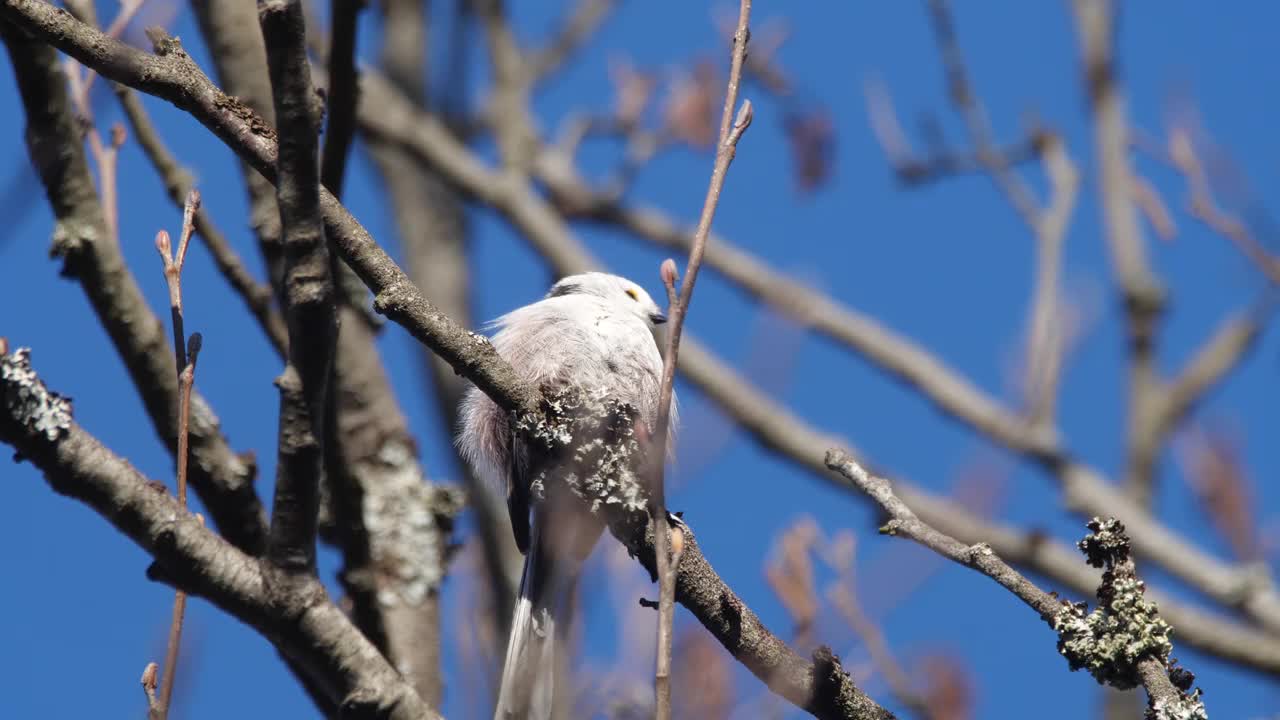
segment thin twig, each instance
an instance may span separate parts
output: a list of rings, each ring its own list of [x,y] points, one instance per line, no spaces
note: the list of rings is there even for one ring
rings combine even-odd
[[[891,98],[880,82],[873,79],[865,83],[864,90],[872,132],[883,149],[899,181],[907,185],[918,185],[945,178],[991,172],[992,167],[1009,168],[1035,159],[1038,154],[1037,138],[1033,135],[1003,146],[989,146],[980,153],[975,150],[954,150],[944,146],[930,148],[927,153],[919,153],[913,148],[900,124]]]
[[[73,59],[67,57],[62,65],[70,90],[70,97],[80,122],[86,127],[85,137],[98,172],[100,202],[107,232],[113,242],[119,243],[118,194],[118,184],[117,179],[119,150],[127,139],[123,127],[117,123],[111,128],[109,144],[104,144],[96,125],[86,86],[86,77],[92,78],[92,72],[86,69]],[[91,7],[86,6],[79,8],[86,16],[93,17]]]
[[[287,332],[283,318],[275,307],[271,289],[256,280],[246,267],[243,260],[211,219],[207,210],[198,207],[194,220],[195,233],[202,239],[220,273],[249,309],[278,355],[284,356],[287,346]],[[126,86],[113,83],[114,89],[131,128],[133,137],[157,171],[172,202],[182,205],[194,186],[194,179],[190,171],[183,167],[168,148],[152,123],[138,94]]]
[[[655,433],[658,450],[652,459],[651,514],[654,524],[659,590],[659,620],[655,677],[656,715],[657,720],[668,720],[671,716],[670,673],[674,601],[674,572],[668,552],[669,524],[666,511],[663,470],[680,339],[711,226],[730,164],[735,156],[737,143],[751,123],[753,109],[748,99],[734,117],[749,37],[750,0],[742,0],[735,34],[725,101],[722,115],[715,163],[699,223],[695,233],[683,282],[671,314],[658,407],[658,421]],[[669,299],[674,291],[674,281],[668,293]]]
[[[440,717],[331,600],[318,580],[313,578],[295,592],[281,592],[268,565],[234,547],[203,524],[198,515],[182,511],[173,495],[155,492],[155,484],[74,422],[69,401],[46,387],[30,364],[30,349],[19,348],[11,354],[0,354],[0,442],[10,445],[41,471],[51,488],[86,505],[156,560],[151,577],[181,586],[233,616],[271,641],[284,656],[296,658],[325,697],[341,699],[354,715],[368,714],[393,720],[436,720]],[[29,402],[4,402],[20,395]]]
[[[892,694],[922,720],[931,720],[932,716],[928,703],[912,686],[910,678],[893,653],[879,625],[866,615],[858,601],[851,570],[850,577],[829,589],[828,598],[862,642],[876,667],[884,677]]]
[[[201,345],[200,333],[192,334],[189,344],[185,341],[181,281],[181,276],[189,240],[194,230],[193,220],[200,203],[200,194],[193,188],[188,196],[184,210],[183,222],[176,254],[173,253],[168,233],[161,229],[156,236],[156,247],[161,256],[171,307],[175,364],[179,385],[179,405],[176,462],[177,487],[176,491],[179,507],[185,510],[187,506],[187,479],[190,409],[196,362]],[[168,716],[175,682],[186,604],[186,593],[178,588],[175,593],[163,671],[159,677],[161,681],[159,699],[155,697],[156,678],[153,663],[148,665],[143,676],[143,684],[149,699],[149,719],[163,720]]]
[[[1130,162],[1130,127],[1114,61],[1114,25],[1119,5],[1109,0],[1074,0],[1073,5],[1080,38],[1083,78],[1090,101],[1100,177],[1098,183],[1104,226],[1117,288],[1126,313],[1129,387],[1127,441],[1124,483],[1127,492],[1141,505],[1146,505],[1152,496],[1159,439],[1155,419],[1165,387],[1156,364],[1156,337],[1166,304],[1166,293],[1148,261],[1146,244],[1134,198],[1134,171]]]
[[[1041,589],[1004,562],[984,543],[967,545],[925,524],[894,492],[888,481],[870,474],[843,450],[833,449],[828,452],[825,462],[828,468],[838,473],[875,502],[890,518],[888,523],[880,529],[882,533],[907,537],[962,565],[973,567],[1003,586],[1035,611],[1045,620],[1051,622],[1061,606],[1062,602]]]
[[[106,35],[111,38],[118,38],[128,24],[142,7],[146,0],[122,0],[118,14],[105,31]],[[97,72],[92,68],[86,68],[85,74],[82,81],[79,85],[79,98],[75,101],[82,107],[87,107],[89,103],[89,96],[93,83],[97,76]]]
[[[1178,426],[1196,404],[1246,357],[1261,333],[1266,321],[1276,309],[1277,298],[1269,295],[1254,307],[1225,318],[1214,333],[1187,362],[1181,372],[1170,382],[1158,416],[1159,432],[1164,436]]]
[[[493,74],[493,85],[488,116],[493,126],[502,163],[509,172],[523,172],[527,166],[536,136],[529,108],[530,77],[525,53],[520,48],[507,16],[505,0],[468,0],[483,26]]]
[[[862,354],[875,365],[915,387],[927,399],[947,413],[1044,468],[1055,479],[1069,508],[1080,514],[1114,514],[1126,520],[1136,550],[1225,605],[1242,608],[1249,616],[1268,627],[1280,627],[1280,594],[1252,568],[1225,563],[1204,552],[1116,490],[1098,470],[1080,461],[1062,442],[1055,429],[1032,425],[921,347],[823,294],[777,274],[769,265],[715,236],[707,248],[706,261],[737,285]],[[524,236],[561,276],[600,267],[568,229],[562,216],[526,184],[513,183],[470,153],[434,116],[418,112],[375,73],[365,73],[365,99],[359,117],[363,131],[397,141],[449,178],[466,197],[490,206]],[[608,202],[593,219],[615,222],[666,247],[688,250],[691,234],[655,209],[630,211]],[[698,386],[717,382],[716,373],[728,369],[706,353],[699,353],[683,368],[688,376],[698,370]],[[431,328],[417,322],[421,315],[407,312],[393,318],[433,348]],[[496,377],[486,361],[475,368],[476,381],[488,394],[494,391],[482,383]],[[552,193],[591,192],[576,184],[563,184]],[[515,394],[491,394],[501,405]],[[539,179],[553,185],[552,174],[539,171]],[[791,446],[773,436],[768,447]],[[591,203],[571,202],[570,207],[594,208]],[[454,364],[448,344],[440,352]],[[732,397],[724,396],[722,404],[734,405]],[[501,383],[495,389],[516,389]]]
[[[1029,186],[997,151],[990,122],[985,109],[973,89],[959,44],[949,4],[946,0],[927,0],[932,28],[942,56],[951,102],[964,120],[979,163],[987,169],[989,175],[1006,195],[1017,212],[1029,225],[1034,225],[1038,210],[1038,204]],[[1037,145],[1033,132],[1028,147],[1034,154]]]
[[[1071,603],[1045,591],[1000,559],[986,542],[967,545],[923,522],[895,493],[889,481],[869,473],[843,450],[828,450],[825,465],[875,502],[890,519],[880,529],[885,534],[909,538],[957,563],[972,568],[991,578],[1032,608],[1059,636],[1058,648],[1075,669],[1087,667],[1097,680],[1125,690],[1142,683],[1153,709],[1164,703],[1195,705],[1202,711],[1198,691],[1188,693],[1190,685],[1175,687],[1171,679],[1176,661],[1170,661],[1169,625],[1157,613],[1155,605],[1144,598],[1145,588],[1137,577],[1123,525],[1114,519],[1103,521],[1095,518],[1088,524],[1092,533],[1077,545],[1093,566],[1107,568],[1097,593],[1101,607],[1093,611],[1108,616],[1105,624],[1086,621],[1084,603]]]
[[[411,101],[393,90],[378,73],[366,71],[359,118],[363,132],[398,144],[441,172],[466,197],[493,207],[562,276],[601,268],[547,201],[534,191],[532,184],[515,182],[480,161],[432,115],[416,111]],[[848,680],[848,674],[829,650],[822,649],[810,659],[799,659],[752,614],[705,562],[686,527],[686,546],[677,577],[677,598],[737,660],[780,696],[819,717],[888,717]],[[506,397],[483,384],[489,377],[500,378],[488,369],[487,346],[469,346],[465,356],[474,360],[453,365],[498,402],[521,394],[516,386]],[[698,352],[693,338],[687,335],[683,343],[687,361],[686,373],[696,366],[706,367],[705,352]],[[651,555],[643,561],[656,578],[656,559]],[[815,678],[825,679],[817,687],[812,684]]]
[[[90,143],[98,163],[101,195],[105,217],[109,231],[115,241],[119,241],[118,163],[119,151],[126,139],[124,127],[117,123],[111,127],[109,145],[103,148],[97,129],[91,129],[89,133]]]
[[[533,53],[529,63],[529,73],[531,85],[545,81],[559,69],[595,32],[616,4],[616,0],[579,0],[575,8],[547,46]]]
[[[1190,213],[1208,227],[1226,237],[1252,262],[1261,270],[1271,283],[1280,285],[1280,261],[1259,242],[1245,224],[1221,209],[1214,197],[1214,193],[1189,133],[1185,130],[1179,129],[1171,132],[1169,157],[1172,163],[1184,176],[1188,185]]]
[[[179,453],[177,467],[178,500],[181,508],[186,509],[187,442],[192,390],[196,363],[201,344],[201,335],[195,332],[190,338],[185,366],[180,374],[181,403],[179,437]],[[179,588],[175,593],[160,690],[160,720],[166,718],[171,707],[172,694],[175,683],[186,604],[186,593]]]
[[[1051,184],[1051,196],[1049,206],[1036,212],[1033,227],[1037,243],[1037,265],[1034,296],[1026,354],[1029,404],[1028,413],[1033,422],[1052,428],[1065,343],[1059,283],[1064,242],[1078,195],[1079,175],[1061,139],[1057,135],[1047,134],[1042,141],[1041,159]]]
[[[679,565],[678,559],[668,556],[668,540],[675,544],[668,534],[671,530],[665,507],[665,482],[661,465],[665,460],[665,452],[656,452],[649,460],[657,466],[653,469],[651,511],[654,526],[655,560],[659,586],[657,639],[655,677],[655,720],[670,720],[672,703],[670,676],[674,626],[674,601],[676,576]],[[673,313],[679,305],[679,294],[676,288],[678,278],[675,260],[668,258],[660,265],[660,274],[668,300],[668,313]]]
[[[107,226],[82,143],[83,125],[77,120],[65,74],[54,48],[5,18],[0,31],[13,65],[27,120],[28,151],[58,224],[53,250],[79,285],[110,339],[145,407],[151,425],[171,455],[176,453],[179,397],[171,347],[160,319],[153,312]],[[265,520],[253,483],[256,467],[251,457],[233,452],[206,400],[195,399],[198,421],[191,427],[190,450],[192,457],[189,480],[226,538],[252,554],[260,551],[265,543]],[[46,2],[24,6],[57,18],[69,28],[93,35],[117,48],[130,47],[111,39]],[[6,16],[14,8],[5,3],[0,10]]]
[[[184,207],[183,223],[176,255],[174,255],[169,234],[163,229],[157,232],[155,244],[161,257],[170,303],[175,362],[180,382],[182,369],[186,364],[185,335],[181,283],[181,275],[185,261],[186,250],[194,228],[193,221],[201,201],[198,190],[192,189],[188,194]]]

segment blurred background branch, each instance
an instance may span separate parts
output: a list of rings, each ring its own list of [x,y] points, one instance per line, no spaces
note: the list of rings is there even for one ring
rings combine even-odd
[[[757,20],[742,70],[758,122],[708,235],[697,311],[679,349],[681,396],[692,399],[665,503],[692,524],[676,578],[677,612],[670,672],[673,717],[884,717],[1138,717],[1143,704],[1118,693],[1090,701],[1045,633],[995,589],[917,548],[873,536],[895,512],[946,537],[937,549],[988,547],[1048,611],[1047,590],[1083,600],[1133,568],[1116,555],[1108,581],[1073,549],[1082,520],[1118,517],[1153,602],[1219,715],[1264,718],[1280,671],[1280,596],[1271,577],[1278,548],[1275,444],[1248,441],[1271,426],[1277,259],[1267,201],[1249,188],[1273,186],[1274,137],[1247,124],[1274,119],[1275,107],[1234,79],[1270,10],[1205,13],[1091,0],[1007,12],[927,0],[886,7],[873,19],[856,8],[776,7]],[[300,62],[274,85],[325,118],[319,136],[294,123],[281,144],[316,141],[305,164],[278,147],[268,52],[254,4],[197,2],[189,19],[174,2],[65,3],[74,20],[39,0],[0,0],[0,29],[13,71],[0,88],[24,113],[0,114],[16,162],[2,198],[13,228],[0,246],[0,333],[39,350],[51,377],[77,395],[77,417],[121,454],[112,454],[77,425],[47,443],[0,417],[2,436],[64,492],[85,501],[156,558],[150,576],[192,592],[175,715],[226,714],[227,688],[252,682],[266,709],[298,715],[295,680],[322,715],[487,717],[520,566],[499,489],[470,474],[451,446],[459,397],[473,379],[507,408],[529,410],[538,400],[475,334],[486,320],[541,295],[552,277],[606,267],[656,290],[660,258],[690,252],[736,26],[734,8],[573,0],[539,6],[495,0],[342,0],[306,7],[310,78]],[[264,562],[269,523],[254,485],[257,469],[279,476],[269,382],[286,359],[309,364],[320,334],[287,329],[290,249],[276,191],[301,177],[317,190],[327,270],[336,283],[333,364],[317,436],[326,452],[303,482],[318,482],[316,578],[290,587]],[[580,589],[574,716],[651,717],[655,614],[636,603],[653,595],[654,538],[619,532],[643,568],[610,541]],[[94,711],[116,706],[107,618],[147,623],[167,596],[119,576],[131,546],[101,542],[100,518],[76,519],[16,481],[14,506],[35,519],[0,538],[42,538],[50,550],[16,559],[15,576],[82,592],[93,571],[51,572],[83,556],[116,571],[95,606],[63,614],[87,651],[56,666],[104,686]],[[160,317],[165,292],[137,270],[159,212],[175,212],[197,182],[207,197],[190,222],[201,240],[184,273],[185,294],[212,342],[191,407],[190,486],[217,533],[178,519],[121,455],[154,477],[179,464],[178,381]],[[1156,718],[1190,708],[1191,682],[1166,655],[1145,654],[1129,679],[1147,684]],[[18,639],[23,667],[41,669],[14,702],[57,714],[77,701],[48,691],[44,648],[67,631],[39,620],[49,640]],[[879,475],[898,505],[876,507],[824,462],[834,446]],[[53,228],[53,254],[90,303],[86,313],[38,263],[38,237]],[[1198,81],[1177,103],[1155,93],[1171,68]],[[130,676],[148,649],[123,648]],[[909,125],[912,107],[944,107]],[[1160,134],[1138,126],[1164,115]],[[34,612],[16,593],[12,613]]]

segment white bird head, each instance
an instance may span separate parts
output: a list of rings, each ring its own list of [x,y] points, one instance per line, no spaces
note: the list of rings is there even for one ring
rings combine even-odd
[[[588,272],[564,277],[552,286],[546,297],[551,298],[573,295],[584,295],[600,299],[610,307],[622,314],[635,315],[652,329],[666,322],[667,318],[648,293],[636,283],[620,276],[599,272]]]

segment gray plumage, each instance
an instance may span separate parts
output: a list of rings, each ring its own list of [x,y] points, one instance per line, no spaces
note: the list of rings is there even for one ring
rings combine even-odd
[[[565,702],[565,692],[556,692],[557,669],[564,660],[555,654],[556,640],[568,632],[573,590],[581,565],[603,531],[603,522],[561,489],[543,486],[543,497],[530,490],[532,477],[555,477],[557,469],[539,466],[551,463],[512,432],[507,414],[474,386],[465,396],[460,409],[459,450],[479,475],[498,484],[506,492],[517,544],[526,555],[520,595],[513,617],[495,720],[549,720]],[[560,279],[543,299],[502,316],[490,324],[498,330],[491,340],[496,350],[526,382],[545,388],[568,388],[608,397],[635,409],[638,438],[651,439],[656,428],[663,362],[656,338],[656,327],[666,319],[649,295],[637,285],[619,276],[602,273],[585,273]],[[673,398],[667,445],[668,449],[677,414]]]

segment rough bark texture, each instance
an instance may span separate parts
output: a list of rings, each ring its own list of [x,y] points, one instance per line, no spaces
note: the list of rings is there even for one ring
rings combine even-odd
[[[467,254],[469,232],[461,197],[433,168],[404,152],[398,144],[366,135],[366,145],[390,200],[408,275],[416,286],[427,292],[441,311],[464,327],[475,327],[470,305],[470,271]],[[493,597],[491,618],[496,629],[494,655],[502,654],[523,559],[511,538],[505,506],[496,489],[472,474],[468,464],[459,457],[457,463],[481,540],[486,570]],[[427,9],[423,0],[389,0],[381,5],[386,32],[381,61],[383,71],[406,98],[425,110],[430,96],[427,85]],[[467,384],[444,359],[422,347],[424,370],[429,377],[442,427],[457,427],[457,412]],[[353,102],[351,108],[354,113],[360,104]],[[463,42],[461,32],[456,42]]]
[[[289,336],[288,364],[276,383],[280,390],[279,459],[268,549],[269,559],[279,568],[314,575],[321,478],[324,470],[324,416],[337,332],[336,304],[328,251],[322,229],[319,211],[318,135],[320,126],[318,100],[312,88],[305,44],[305,28],[301,3],[294,1],[265,3],[260,10],[280,139],[277,161],[276,190],[283,237],[282,285]]]
[[[163,323],[149,308],[132,273],[125,264],[117,239],[109,231],[85,157],[79,126],[72,109],[64,75],[53,48],[5,22],[0,22],[0,30],[10,55],[27,116],[27,147],[56,217],[52,254],[64,260],[62,274],[77,281],[124,363],[158,436],[173,454],[177,448],[178,387],[173,357]],[[255,555],[265,548],[266,527],[264,511],[252,485],[256,469],[252,457],[233,452],[222,435],[219,423],[208,403],[198,395],[194,396],[190,429],[190,482],[221,532],[237,546]],[[65,11],[57,11],[63,19],[74,22]]]
[[[292,661],[303,667],[333,705],[354,717],[380,717],[410,720],[439,717],[332,602],[316,579],[287,578],[273,566],[247,555],[225,541],[179,505],[163,486],[142,476],[129,463],[108,450],[73,421],[69,402],[48,390],[32,370],[26,350],[0,355],[0,439],[41,470],[54,490],[87,504],[157,560],[154,575],[210,602],[259,631]]]
[[[258,115],[267,127],[275,127],[275,116],[265,50],[255,3],[238,1],[197,0],[192,4],[203,38],[212,58],[216,77],[222,89]],[[276,206],[275,191],[270,182],[241,156],[240,160],[250,204],[250,221],[267,266],[273,288],[279,288],[281,279],[281,229],[279,212]]]

